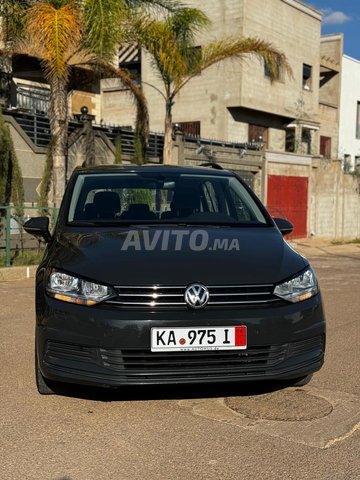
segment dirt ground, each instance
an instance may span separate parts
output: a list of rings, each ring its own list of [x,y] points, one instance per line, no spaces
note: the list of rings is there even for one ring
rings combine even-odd
[[[330,240],[324,240],[312,238],[313,239],[305,239],[293,240],[289,242],[290,245],[302,254],[310,257],[314,256],[333,255],[343,255],[360,254],[360,239],[359,243],[337,242]]]

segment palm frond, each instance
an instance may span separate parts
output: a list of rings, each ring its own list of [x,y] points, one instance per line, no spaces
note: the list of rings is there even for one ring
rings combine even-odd
[[[166,12],[173,13],[180,9],[184,7],[183,3],[177,0],[127,0],[127,4],[130,9],[137,12],[141,11],[144,12],[149,10],[166,13]]]
[[[188,8],[180,8],[166,19],[166,26],[172,33],[179,46],[190,47],[188,46],[194,44],[196,34],[211,24],[210,20],[205,13],[198,9],[194,8]]]
[[[249,38],[226,38],[217,42],[213,42],[203,46],[201,58],[197,66],[194,66],[195,74],[223,60],[230,59],[242,59],[246,56],[252,56],[254,55],[263,60],[269,69],[270,75],[273,80],[279,77],[280,69],[284,69],[291,77],[292,71],[284,53],[275,48],[272,44],[266,41],[255,38],[247,37]]]
[[[50,2],[43,0],[36,3],[28,10],[27,17],[27,30],[33,47],[38,50],[41,54],[46,73],[49,77],[54,76],[65,79],[67,78],[68,70],[68,65],[67,60],[70,54],[78,48],[81,38],[81,20],[80,11],[75,1],[61,2],[62,6],[57,8]]]
[[[21,38],[24,33],[26,16],[26,10],[30,5],[30,0],[20,0],[16,1],[12,0],[2,0],[0,4],[0,15],[2,22],[0,33],[2,42],[11,48]],[[11,45],[7,44],[11,43]]]
[[[84,22],[86,43],[89,49],[94,52],[97,56],[107,60],[112,60],[116,52],[119,40],[119,36],[121,32],[122,22],[126,17],[126,12],[128,8],[125,0],[84,0],[83,8],[84,10]]]
[[[136,129],[140,135],[146,140],[149,134],[149,113],[146,99],[140,87],[135,84],[130,74],[126,71],[120,68],[117,68],[100,58],[80,64],[82,66],[86,65],[92,68],[97,73],[98,77],[109,78],[111,77],[120,79],[123,84],[135,100],[137,109],[136,110]]]
[[[185,72],[187,67],[185,59],[174,34],[167,21],[161,20],[155,20],[143,15],[136,15],[131,20],[132,39],[146,50],[150,54],[153,65],[163,81],[168,85],[175,81]]]

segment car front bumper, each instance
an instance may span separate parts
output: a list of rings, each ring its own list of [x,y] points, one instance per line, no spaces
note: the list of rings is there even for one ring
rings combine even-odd
[[[177,310],[166,311],[124,310],[104,304],[93,307],[74,305],[55,300],[44,295],[37,306],[36,344],[40,369],[45,378],[57,381],[97,386],[114,387],[125,385],[211,383],[274,380],[285,380],[301,377],[320,369],[324,361],[325,341],[325,321],[320,294],[296,305],[281,302],[261,307],[230,309]],[[242,350],[186,352],[150,352],[150,333],[152,327],[197,327],[216,326],[246,325],[248,333],[248,349]]]

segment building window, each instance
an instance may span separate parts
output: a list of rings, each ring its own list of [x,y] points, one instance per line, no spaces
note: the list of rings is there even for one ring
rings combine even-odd
[[[320,155],[321,155],[325,158],[330,159],[331,157],[331,139],[330,137],[320,136]]]
[[[351,155],[349,154],[344,154],[344,158],[343,169],[345,173],[350,173],[352,169],[352,162]]]
[[[121,48],[119,51],[119,67],[124,70],[128,72],[133,80],[136,84],[140,84],[141,80],[141,49],[136,45],[131,45]]]
[[[360,139],[360,101],[358,101],[357,104],[357,111],[356,128],[356,138],[359,139]]]
[[[355,155],[354,159],[354,163],[352,167],[352,170],[358,173],[360,173],[360,155]]]
[[[285,148],[286,152],[289,152],[294,153],[296,150],[296,146],[295,127],[290,127],[286,129],[286,144]]]
[[[311,154],[312,146],[312,133],[310,129],[304,127],[302,128],[301,137],[301,153],[309,155]]]
[[[302,84],[304,90],[310,91],[312,86],[312,66],[305,64],[303,64]]]
[[[287,152],[298,153],[304,155],[311,155],[313,152],[313,137],[314,129],[309,127],[305,125],[298,125],[297,128],[293,125],[286,128],[286,144],[285,149]]]
[[[268,143],[268,128],[263,126],[253,124],[249,124],[249,131],[248,142],[252,144],[258,144],[266,148]]]

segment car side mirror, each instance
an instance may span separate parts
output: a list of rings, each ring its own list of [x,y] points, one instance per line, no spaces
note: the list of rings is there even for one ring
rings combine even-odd
[[[292,233],[293,229],[293,225],[291,222],[284,218],[273,217],[273,220],[283,236]]]
[[[48,243],[51,241],[52,237],[49,230],[49,217],[31,217],[23,226],[24,230],[29,234],[41,239]]]

